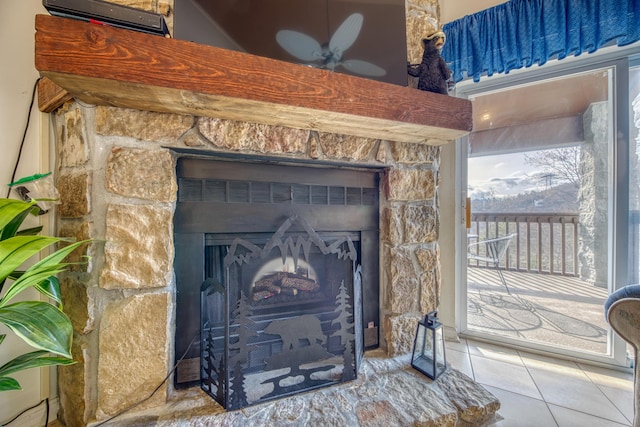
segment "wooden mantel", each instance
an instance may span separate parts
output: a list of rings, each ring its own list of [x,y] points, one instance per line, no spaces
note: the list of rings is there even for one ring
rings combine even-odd
[[[36,22],[35,65],[40,74],[81,101],[93,104],[238,120],[381,139],[437,145],[466,135],[472,129],[472,111],[470,101],[399,86],[179,40],[52,16],[37,15]],[[40,97],[40,108],[44,110],[57,100],[64,99],[64,91]]]

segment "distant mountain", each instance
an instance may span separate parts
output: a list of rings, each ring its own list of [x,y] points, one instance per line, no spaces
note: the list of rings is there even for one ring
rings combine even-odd
[[[567,213],[578,212],[578,187],[570,183],[562,184],[539,191],[534,191],[507,197],[493,197],[481,199],[473,199],[471,207],[473,213],[490,212],[500,212],[519,213],[536,212]]]

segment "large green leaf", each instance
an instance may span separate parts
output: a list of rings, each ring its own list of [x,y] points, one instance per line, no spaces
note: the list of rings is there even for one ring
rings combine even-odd
[[[7,326],[28,344],[35,348],[52,352],[71,359],[72,325],[66,314],[51,304],[41,301],[23,301],[0,308],[0,322]]]
[[[16,236],[5,240],[0,241],[0,280],[4,280],[15,270],[27,260],[38,253],[45,248],[61,240],[55,237],[37,236]]]
[[[84,240],[69,244],[49,255],[34,265],[34,269],[42,265],[50,265],[61,262],[65,258],[78,247],[90,242],[90,240]],[[60,239],[58,241],[64,241],[66,240]]]
[[[51,276],[43,281],[35,285],[36,289],[43,295],[53,300],[58,304],[62,303],[61,297],[60,284],[59,279],[55,276]],[[26,272],[22,271],[15,271],[7,278],[16,281]]]
[[[0,366],[0,377],[2,377],[27,369],[38,367],[58,365],[70,365],[76,363],[73,359],[53,356],[51,356],[49,352],[42,350],[39,350],[21,355],[13,359],[2,366]]]
[[[41,301],[25,301],[9,304],[10,300],[29,287],[33,287],[56,303],[61,306],[60,284],[55,274],[65,270],[69,263],[63,263],[64,259],[75,249],[87,241],[73,243],[55,251],[41,260],[36,262],[24,271],[17,270],[23,265],[28,265],[35,261],[29,260],[48,247],[65,239],[37,235],[43,227],[21,228],[28,214],[36,214],[39,210],[35,203],[11,199],[0,199],[0,296],[0,323],[4,324],[15,334],[37,350],[17,357],[0,367],[0,391],[20,389],[20,384],[8,375],[22,370],[45,366],[75,364],[71,357],[71,348],[73,332],[70,320],[56,305]],[[0,338],[1,345],[6,335],[2,334]]]
[[[37,235],[44,228],[41,226],[36,226],[38,227],[34,227],[26,229],[22,229],[18,231],[17,231],[15,235]]]
[[[38,207],[26,203],[23,211],[19,213],[9,222],[2,228],[2,232],[0,235],[0,240],[5,240],[9,238],[13,237],[19,233],[19,230],[27,216],[31,213],[38,210]],[[28,233],[33,235],[38,233],[32,233],[37,229],[29,229]],[[42,227],[38,227],[36,228],[42,229]]]
[[[5,240],[19,233],[34,235],[38,233],[42,228],[41,226],[24,230],[18,231],[24,220],[29,213],[39,209],[32,203],[27,203],[19,200],[9,199],[0,199],[0,240]],[[3,278],[0,282],[0,293],[4,286],[5,281]]]
[[[56,276],[50,276],[50,277],[41,282],[36,285],[36,289],[42,294],[45,295],[60,305],[62,304],[62,300],[60,286],[60,282]]]
[[[0,300],[0,308],[5,306],[16,296],[21,292],[30,287],[35,286],[45,280],[47,280],[52,276],[60,272],[64,271],[65,264],[58,264],[50,266],[42,266],[37,269],[29,270],[25,273],[9,287],[4,296]]]
[[[38,286],[37,289],[46,295],[55,299],[59,296],[54,293],[48,294],[48,289],[40,286],[45,280],[50,280],[51,277],[65,269],[68,264],[59,263],[65,258],[74,250],[78,247],[86,243],[86,241],[80,241],[64,247],[46,257],[32,266],[20,275],[20,276],[9,288],[2,299],[0,299],[0,307],[4,306],[15,296],[27,288],[33,286]]]
[[[21,387],[19,383],[15,379],[7,377],[0,377],[0,391],[21,390]]]
[[[0,199],[0,230],[4,230],[6,228],[4,227],[17,229],[22,223],[24,216],[20,219],[19,217],[26,212],[27,214],[36,210],[35,202],[26,202],[14,199]]]

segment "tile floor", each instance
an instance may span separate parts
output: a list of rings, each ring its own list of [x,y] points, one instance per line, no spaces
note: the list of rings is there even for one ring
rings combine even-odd
[[[501,402],[498,420],[489,425],[503,427],[574,427],[598,427],[631,426],[633,418],[633,374],[529,353],[482,342],[462,339],[459,343],[447,342],[447,360],[451,366],[465,373],[496,396]]]

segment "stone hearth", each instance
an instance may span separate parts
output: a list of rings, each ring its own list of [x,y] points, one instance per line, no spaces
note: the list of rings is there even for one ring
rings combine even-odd
[[[434,382],[410,367],[410,356],[387,357],[384,352],[378,350],[367,353],[358,380],[329,388],[246,408],[239,411],[225,412],[220,406],[212,404],[211,399],[197,388],[178,393],[170,399],[165,407],[120,416],[102,425],[136,425],[172,427],[201,426],[226,426],[231,427],[254,426],[347,426],[351,427],[396,426],[428,426],[432,427],[449,426],[481,426],[496,418],[500,405],[496,398],[459,371],[451,369]]]

